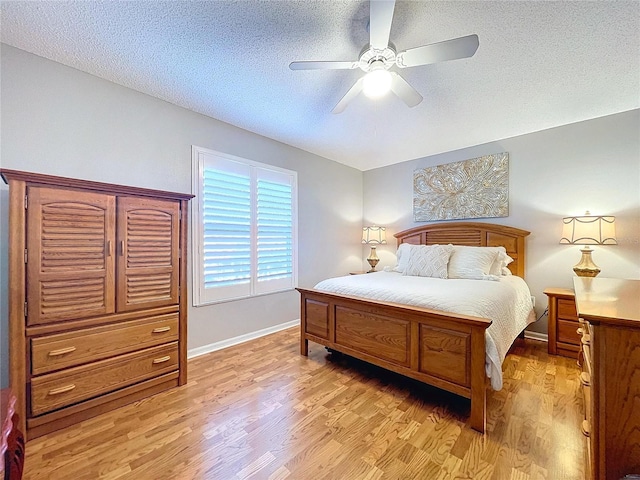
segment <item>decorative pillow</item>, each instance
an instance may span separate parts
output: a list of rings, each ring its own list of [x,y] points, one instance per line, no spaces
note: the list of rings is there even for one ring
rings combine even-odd
[[[402,243],[398,248],[396,253],[397,259],[397,265],[391,271],[403,273],[405,271],[408,261],[409,256],[408,253],[411,247],[416,247],[416,245],[412,245],[407,243]]]
[[[408,251],[406,269],[401,273],[406,276],[417,276],[447,279],[447,267],[452,249],[452,245],[414,245]],[[402,252],[404,257],[406,252]]]
[[[448,266],[448,278],[469,279],[483,279],[490,274],[492,265],[497,258],[500,252],[498,247],[480,247],[454,246]],[[497,275],[502,275],[500,271]]]
[[[498,253],[496,258],[493,263],[490,270],[490,274],[499,276],[501,275],[505,275],[504,268],[514,261],[506,252],[506,249],[501,246],[499,247],[483,247],[486,248],[492,248],[497,249]]]

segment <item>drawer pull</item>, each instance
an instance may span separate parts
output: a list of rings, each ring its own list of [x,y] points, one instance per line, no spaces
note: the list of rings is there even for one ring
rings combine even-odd
[[[577,366],[581,369],[583,368],[584,360],[584,354],[583,349],[580,349],[578,353],[577,364]]]
[[[580,381],[583,386],[588,387],[590,386],[590,376],[588,372],[582,372],[580,375]]]
[[[153,360],[153,364],[157,364],[162,363],[169,361],[171,357],[167,355]]]
[[[164,326],[162,327],[153,328],[152,333],[160,333],[169,331],[172,328],[169,326]]]
[[[580,336],[582,336],[584,331],[582,327],[581,327],[577,329],[576,333]]]
[[[53,350],[48,353],[48,356],[52,357],[57,356],[63,355],[69,353],[70,353],[76,350],[76,346],[69,346],[71,347],[60,348],[62,349]]]
[[[581,430],[583,435],[587,437],[590,437],[590,424],[587,420],[583,420],[581,426]]]
[[[74,389],[75,389],[76,385],[74,384],[70,384],[65,386],[49,390],[48,395],[56,395],[68,392]]]

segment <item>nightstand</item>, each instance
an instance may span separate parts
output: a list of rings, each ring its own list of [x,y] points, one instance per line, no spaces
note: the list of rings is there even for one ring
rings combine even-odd
[[[549,288],[543,291],[548,297],[548,353],[551,354],[577,358],[581,348],[581,338],[577,331],[580,326],[578,321],[578,317],[575,304],[575,298],[573,290],[562,288]]]

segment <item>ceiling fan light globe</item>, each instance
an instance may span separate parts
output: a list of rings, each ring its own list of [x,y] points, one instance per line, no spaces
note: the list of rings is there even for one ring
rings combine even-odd
[[[382,97],[390,91],[392,81],[391,74],[386,69],[377,69],[367,73],[363,79],[363,93],[369,98],[373,99]]]

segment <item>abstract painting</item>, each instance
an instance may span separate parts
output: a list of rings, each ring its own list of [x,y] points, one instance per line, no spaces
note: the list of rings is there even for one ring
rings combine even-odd
[[[508,168],[509,156],[508,151],[467,160],[414,170],[414,195],[413,200],[414,218],[415,222],[424,221],[481,218],[504,217],[508,216],[508,181],[509,173]]]

